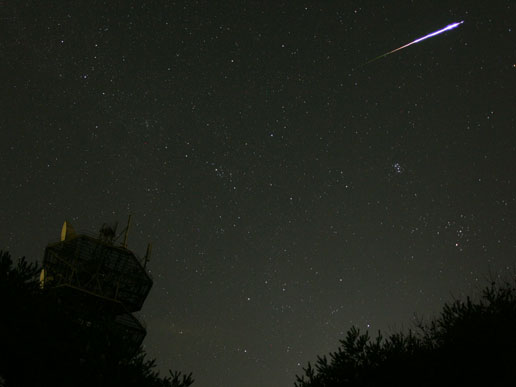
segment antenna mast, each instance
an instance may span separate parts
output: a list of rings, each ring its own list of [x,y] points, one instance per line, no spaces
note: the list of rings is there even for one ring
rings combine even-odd
[[[129,215],[128,220],[127,226],[125,230],[123,244],[122,242],[122,247],[127,248],[127,244],[128,234],[131,222],[131,216],[133,215]]]
[[[152,249],[152,247],[151,243],[148,243],[147,249],[144,260],[143,266],[145,269],[147,264],[150,260],[150,257]]]

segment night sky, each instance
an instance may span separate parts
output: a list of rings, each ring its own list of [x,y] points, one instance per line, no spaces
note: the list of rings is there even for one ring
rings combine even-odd
[[[0,2],[0,204],[0,249],[41,261],[46,244],[57,240],[64,219],[80,231],[96,232],[105,221],[125,223],[129,214],[134,215],[128,246],[142,257],[148,241],[154,245],[149,267],[155,283],[141,313],[149,328],[144,347],[163,373],[170,368],[194,373],[195,387],[289,386],[310,360],[335,349],[349,327],[389,332],[413,326],[415,314],[429,319],[439,311],[444,302],[476,292],[493,277],[514,273],[516,246],[516,134],[516,4],[512,1],[207,1],[36,1],[4,0]],[[462,19],[463,25],[363,66],[368,60]]]

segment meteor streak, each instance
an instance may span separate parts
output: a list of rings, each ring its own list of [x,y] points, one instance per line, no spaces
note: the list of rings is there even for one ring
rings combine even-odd
[[[459,21],[461,22],[454,23],[447,26],[439,30],[417,39],[407,44],[372,59],[364,64],[365,65],[370,63],[387,56],[393,53],[408,47],[412,45],[420,42],[429,38],[458,27],[459,26],[465,22],[463,21]]]

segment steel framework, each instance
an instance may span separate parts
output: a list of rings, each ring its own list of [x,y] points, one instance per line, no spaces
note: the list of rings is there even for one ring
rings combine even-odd
[[[100,236],[96,238],[85,234],[76,235],[65,222],[61,236],[61,241],[49,244],[45,250],[41,280],[42,287],[53,290],[58,297],[83,321],[101,321],[112,326],[116,326],[118,331],[137,348],[146,336],[146,330],[142,323],[132,313],[140,310],[152,286],[153,282],[145,268],[150,250],[150,244],[145,258],[142,263],[127,247],[127,230],[122,246],[115,246],[113,240],[114,230],[103,226]]]

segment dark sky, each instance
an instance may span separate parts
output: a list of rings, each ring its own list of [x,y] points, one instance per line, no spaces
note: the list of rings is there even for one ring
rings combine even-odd
[[[142,312],[149,330],[144,346],[163,372],[170,368],[193,372],[197,387],[289,386],[308,361],[335,348],[351,325],[374,332],[412,326],[414,315],[434,316],[444,302],[479,290],[490,277],[513,272],[516,249],[516,140],[516,4],[512,1],[207,1],[34,1],[0,0],[0,204],[0,248],[41,261],[46,244],[57,239],[65,218],[78,230],[96,232],[103,222],[134,220],[128,246],[143,256],[147,241],[154,243],[150,267],[155,283]],[[373,58],[462,19],[462,26],[360,67]]]

